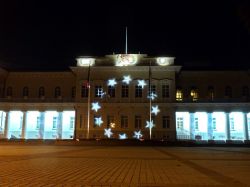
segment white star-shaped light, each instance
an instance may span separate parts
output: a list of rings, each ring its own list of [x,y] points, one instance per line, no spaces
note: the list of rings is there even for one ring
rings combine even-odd
[[[122,82],[123,82],[127,84],[129,84],[132,79],[131,78],[128,74],[127,76],[123,76],[123,78]]]
[[[142,87],[143,89],[144,87],[145,86],[147,85],[145,81],[146,80],[138,80],[138,86]]]
[[[142,135],[140,129],[137,133],[137,131],[134,131],[134,138],[139,139],[143,136]]]
[[[107,85],[108,83],[108,86],[114,87],[117,83],[115,79],[109,79]]]
[[[104,92],[102,88],[101,88],[97,90],[97,95],[101,97],[102,99],[103,97],[106,93],[107,92]]]
[[[151,114],[152,113],[156,115],[160,112],[160,111],[158,107],[158,105],[154,106],[152,106]]]
[[[124,132],[123,134],[119,134],[119,138],[120,140],[125,139],[127,139],[127,136]]]
[[[109,139],[111,137],[113,133],[111,132],[111,128],[107,129],[104,129],[104,135],[108,137]]]
[[[96,112],[101,108],[98,102],[94,102],[93,104],[92,102],[92,110],[94,110]]]
[[[144,127],[148,128],[151,128],[151,130],[154,126],[152,119],[151,121],[146,121],[147,125]]]
[[[157,94],[156,94],[152,92],[152,94],[151,92],[148,96],[149,99],[154,100],[157,96]]]
[[[95,120],[95,124],[99,126],[100,127],[103,122],[101,117],[96,117],[94,118]]]

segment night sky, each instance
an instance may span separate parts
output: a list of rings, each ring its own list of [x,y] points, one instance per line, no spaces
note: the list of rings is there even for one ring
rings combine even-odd
[[[150,56],[163,55],[176,57],[175,63],[190,68],[202,67],[203,69],[234,68],[250,68],[250,7],[248,1],[232,1],[228,0],[212,1],[133,1],[95,1],[79,0],[57,1],[19,0],[21,1],[1,0],[0,5],[0,66],[12,70],[67,70],[69,66],[76,66],[75,58],[82,55],[95,56],[102,56],[113,53],[124,53],[125,43],[125,27],[128,26],[128,53],[145,53]]]

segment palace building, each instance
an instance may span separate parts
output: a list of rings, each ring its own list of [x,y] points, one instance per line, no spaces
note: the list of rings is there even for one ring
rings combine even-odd
[[[0,139],[88,139],[97,138],[130,139],[139,138],[175,141],[182,140],[244,141],[249,140],[250,126],[250,109],[249,90],[250,74],[248,70],[236,71],[217,71],[205,70],[194,71],[182,70],[181,66],[174,65],[174,57],[150,57],[145,54],[115,54],[102,57],[78,57],[76,66],[70,67],[68,71],[58,72],[17,72],[0,69],[0,91],[1,95],[0,110]]]

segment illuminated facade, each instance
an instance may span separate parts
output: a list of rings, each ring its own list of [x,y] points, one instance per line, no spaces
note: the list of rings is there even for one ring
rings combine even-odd
[[[77,65],[66,72],[14,72],[0,69],[0,89],[1,93],[0,114],[0,138],[5,139],[73,139],[100,138],[131,139],[135,138],[177,140],[198,140],[242,141],[249,140],[250,126],[249,73],[245,71],[183,71],[180,66],[174,66],[174,57],[149,57],[144,54],[118,54],[116,55],[108,55],[102,58],[84,57],[77,58]]]

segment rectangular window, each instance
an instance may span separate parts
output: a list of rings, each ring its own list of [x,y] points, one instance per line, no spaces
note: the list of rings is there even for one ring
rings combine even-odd
[[[198,118],[195,118],[194,121],[195,126],[195,130],[197,130],[198,132],[199,128],[199,123]]]
[[[70,127],[68,128],[73,129],[74,128],[75,118],[76,117],[70,117]]]
[[[88,97],[88,89],[87,85],[82,85],[81,90],[81,97],[83,98],[84,97]]]
[[[114,117],[115,116],[108,115],[107,118],[107,128],[115,128]]]
[[[178,89],[176,91],[176,101],[182,101],[183,99],[183,94],[182,90]]]
[[[162,128],[170,128],[170,117],[168,116],[163,116],[162,119]]]
[[[197,101],[198,99],[198,89],[196,88],[192,88],[190,92],[190,95],[192,99],[192,101]]]
[[[135,128],[137,129],[141,129],[142,127],[142,120],[141,116],[135,116]]]
[[[168,98],[169,96],[169,85],[162,85],[162,97],[164,98]]]
[[[110,98],[114,98],[115,96],[115,87],[113,86],[108,86],[108,94]]]
[[[98,85],[99,86],[95,86],[95,97],[99,97],[99,98],[103,96],[103,91],[102,86]]]
[[[235,130],[235,127],[234,118],[230,118],[230,130]]]
[[[52,128],[53,129],[57,129],[57,117],[53,117]]]
[[[157,94],[156,93],[156,85],[151,85],[150,88],[151,86],[151,91],[150,89],[151,93]]]
[[[41,118],[39,117],[37,117],[36,120],[36,129],[40,129],[40,122]]]
[[[177,130],[183,130],[183,117],[177,117],[177,123],[176,121],[177,125]]]
[[[217,128],[216,125],[216,118],[212,118],[212,128],[215,132]]]
[[[121,116],[121,128],[128,128],[128,116]]]
[[[122,90],[121,97],[124,97],[122,98],[128,97],[129,93],[129,89],[128,85],[122,85]]]
[[[142,97],[142,87],[137,85],[135,87],[135,97],[138,98]]]

